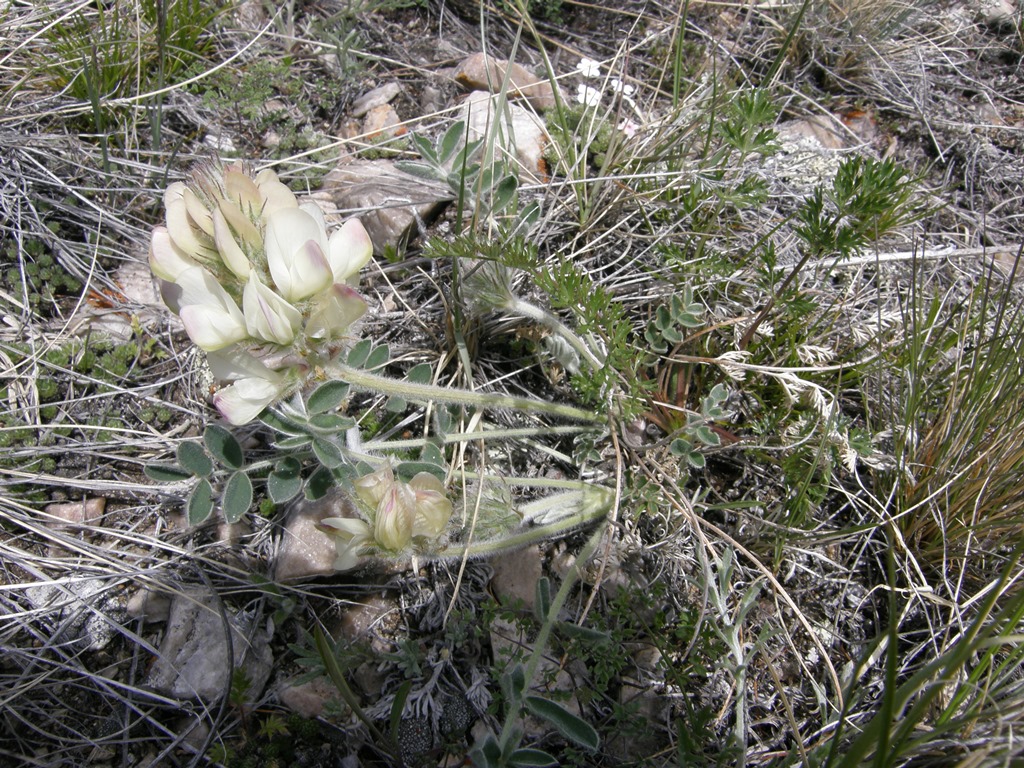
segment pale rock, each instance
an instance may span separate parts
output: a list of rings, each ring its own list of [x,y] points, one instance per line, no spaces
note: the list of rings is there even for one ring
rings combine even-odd
[[[89,332],[99,332],[116,341],[128,341],[136,338],[139,326],[150,328],[178,322],[176,316],[169,315],[159,293],[156,282],[145,260],[132,258],[120,261],[113,274],[114,287],[109,291],[110,301],[97,292],[92,294],[88,303],[82,306]]]
[[[494,594],[503,605],[514,605],[520,601],[524,608],[532,611],[536,600],[536,586],[542,575],[542,560],[539,545],[532,545],[524,548],[501,554],[492,558],[490,562],[493,572],[491,587]]]
[[[984,102],[976,106],[975,109],[978,121],[991,126],[1005,126],[1006,122],[995,105],[990,102]]]
[[[972,0],[971,4],[978,19],[987,26],[995,30],[1009,29],[1015,27],[1019,18],[1017,9],[1014,0]]]
[[[143,587],[132,595],[128,600],[126,609],[128,616],[134,619],[141,619],[146,622],[164,622],[170,617],[171,595],[167,593]]]
[[[91,578],[82,580],[68,580],[62,583],[40,584],[29,587],[25,590],[25,596],[40,621],[54,630],[53,642],[60,644],[73,644],[92,651],[100,650],[107,646],[117,633],[116,626],[127,617],[125,600],[120,594],[111,592],[109,585],[104,579]]]
[[[272,129],[268,129],[264,134],[261,140],[262,145],[267,149],[275,149],[280,146],[282,139],[281,134]]]
[[[634,713],[635,719],[648,722],[652,728],[639,732],[630,732],[628,736],[613,733],[607,744],[610,753],[624,760],[647,754],[652,754],[665,747],[668,721],[671,715],[671,699],[664,694],[664,671],[661,651],[652,644],[640,644],[633,652],[633,658],[636,666],[633,674],[623,674],[619,691],[619,703],[624,707],[629,707]]]
[[[277,698],[282,705],[303,717],[309,719],[321,716],[330,701],[339,699],[338,689],[325,677],[318,677],[302,683],[295,683],[288,681],[282,683],[277,692]]]
[[[401,120],[394,108],[388,104],[384,104],[372,108],[366,112],[362,125],[361,134],[364,139],[378,141],[402,135],[407,132],[405,126],[401,124]]]
[[[93,497],[80,502],[70,502],[49,504],[44,508],[44,512],[64,522],[46,521],[58,530],[72,530],[82,527],[99,525],[105,510],[106,499],[102,497]]]
[[[421,114],[425,116],[433,115],[438,113],[445,109],[446,105],[445,99],[440,89],[428,84],[422,88],[420,96],[420,106]]]
[[[352,161],[333,170],[325,177],[323,190],[317,196],[321,201],[324,197],[341,214],[358,216],[369,234],[376,254],[383,254],[389,246],[401,251],[407,242],[423,231],[453,198],[453,193],[447,186],[437,182],[431,182],[401,171],[390,160]]]
[[[506,104],[498,111],[499,98],[477,90],[469,95],[463,105],[462,118],[467,124],[470,142],[482,138],[488,146],[493,134],[495,150],[501,152],[522,180],[540,182],[547,178],[546,165],[543,159],[543,152],[549,140],[543,121],[531,112],[515,104]]]
[[[364,94],[351,105],[350,113],[355,117],[362,117],[374,108],[389,104],[402,90],[397,82],[388,82]]]
[[[364,701],[368,704],[372,704],[378,701],[381,697],[386,680],[386,676],[380,668],[380,664],[374,661],[370,661],[359,665],[352,673],[353,681],[362,693]]]
[[[180,731],[180,738],[183,747],[192,752],[202,754],[209,748],[211,728],[209,722],[203,718],[188,717],[181,720]]]
[[[266,24],[267,18],[266,8],[263,3],[258,0],[245,0],[234,7],[234,14],[235,22],[243,29],[251,31],[261,31]]]
[[[350,603],[341,613],[336,629],[336,634],[347,639],[351,642],[369,640],[371,649],[380,654],[387,653],[389,646],[389,638],[399,631],[401,609],[397,598],[382,594],[368,597],[361,602]]]
[[[653,678],[659,676],[663,658],[662,652],[656,645],[643,643],[633,653],[633,658],[637,668],[638,672],[647,678]]]
[[[842,149],[845,143],[844,138],[844,129],[839,122],[820,117],[811,117],[787,121],[777,125],[777,132],[779,139],[783,142],[795,143],[804,138],[810,139],[825,149],[834,150]]]
[[[316,526],[324,519],[331,517],[358,517],[354,504],[347,494],[337,489],[333,489],[322,498],[314,500],[303,499],[293,504],[286,519],[275,559],[274,577],[277,582],[291,582],[334,574],[337,552],[334,538]]]
[[[141,260],[130,259],[120,261],[114,272],[113,277],[119,291],[118,298],[133,308],[159,306],[166,315],[165,306],[157,288],[151,271],[148,264]]]
[[[665,696],[657,689],[628,677],[623,677],[619,693],[619,704],[624,707],[629,707],[635,720],[648,723],[650,727],[640,732],[631,731],[627,734],[620,732],[613,732],[607,741],[606,748],[609,754],[620,760],[632,760],[656,753],[666,746],[667,721],[670,717],[671,699]]]
[[[233,671],[240,668],[250,682],[246,697],[252,703],[258,699],[270,676],[273,660],[269,645],[273,630],[269,621],[261,626],[259,614],[240,613],[221,605],[213,593],[205,590],[192,589],[175,595],[158,656],[149,673],[148,685],[164,695],[180,699],[197,699],[206,703],[216,702],[228,691]],[[224,630],[230,630],[230,639]]]
[[[217,152],[225,154],[230,154],[235,153],[237,149],[231,136],[221,132],[210,132],[205,135],[202,140],[203,144]]]
[[[248,521],[244,520],[234,523],[229,523],[222,519],[220,519],[217,525],[216,539],[221,543],[230,546],[236,546],[242,543],[244,539],[252,534],[252,528]]]
[[[464,60],[456,69],[453,76],[456,81],[469,90],[480,90],[498,93],[501,89],[507,73],[509,80],[507,93],[513,97],[521,97],[527,100],[535,111],[543,111],[556,106],[557,102],[551,83],[518,64],[490,57],[482,53],[476,53]]]

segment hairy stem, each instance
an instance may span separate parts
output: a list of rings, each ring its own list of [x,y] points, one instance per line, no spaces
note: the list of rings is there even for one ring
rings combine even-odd
[[[604,419],[601,415],[572,406],[552,402],[495,393],[475,392],[470,390],[447,388],[398,380],[372,373],[337,362],[330,365],[331,373],[356,388],[399,397],[418,402],[435,402],[492,408],[508,408],[529,412],[544,413],[563,418],[600,424]]]
[[[605,362],[598,358],[580,337],[550,313],[526,301],[514,297],[507,310],[545,326],[562,338],[595,370],[601,369]]]

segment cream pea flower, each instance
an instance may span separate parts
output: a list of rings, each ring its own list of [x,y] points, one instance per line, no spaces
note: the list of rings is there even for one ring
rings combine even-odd
[[[268,218],[266,236],[266,255],[270,273],[276,286],[285,300],[292,301],[304,299],[329,287],[332,282],[333,273],[326,256],[327,234],[321,222],[307,210],[296,208],[277,211]]]
[[[321,528],[337,538],[338,558],[338,571],[354,567],[359,557],[374,549],[391,556],[400,556],[431,547],[447,526],[452,513],[452,505],[445,494],[442,482],[430,473],[419,473],[407,483],[396,479],[391,464],[385,464],[379,470],[354,480],[352,486],[366,519],[330,518],[322,521]]]

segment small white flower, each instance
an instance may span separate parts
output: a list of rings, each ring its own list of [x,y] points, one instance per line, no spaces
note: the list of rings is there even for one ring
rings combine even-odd
[[[577,89],[577,101],[589,107],[594,107],[600,104],[602,96],[600,91],[584,84],[580,84]]]
[[[302,314],[261,282],[254,271],[251,275],[243,293],[243,310],[248,330],[252,336],[262,340],[282,345],[290,344],[294,339],[302,321]]]
[[[235,239],[227,220],[221,210],[217,208],[212,215],[214,241],[223,261],[234,274],[241,279],[245,279],[249,276],[250,270],[249,260]]]
[[[333,273],[334,283],[342,283],[351,280],[372,257],[373,245],[362,223],[357,219],[350,219],[331,235],[329,240],[328,257]]]
[[[153,274],[162,280],[172,282],[176,280],[179,275],[187,269],[200,266],[195,260],[184,252],[175,244],[166,227],[159,226],[154,228],[152,233],[149,257],[149,263]]]
[[[327,236],[323,224],[307,211],[301,209],[281,209],[270,216],[267,223],[265,245],[269,271],[276,287],[285,300],[292,302],[306,298],[327,288],[332,282],[333,272],[326,258]]]
[[[310,338],[328,342],[333,341],[348,334],[351,327],[367,310],[367,303],[353,288],[341,283],[336,283],[318,297],[311,311],[305,327],[305,333]]]
[[[175,298],[180,317],[188,334],[194,343],[205,351],[215,351],[245,339],[248,335],[245,319],[234,300],[208,271],[201,267],[191,267],[180,273],[175,282]]]
[[[181,182],[175,182],[168,186],[164,196],[165,211],[167,230],[174,245],[184,254],[197,261],[212,261],[219,258],[217,252],[211,247],[200,240],[197,230],[202,231],[202,226],[192,218],[189,212],[189,206],[185,199],[186,185]]]
[[[336,538],[336,551],[335,570],[340,571],[350,570],[358,564],[361,551],[372,539],[372,533],[368,524],[363,520],[339,517],[332,517],[321,520],[319,527]]]
[[[284,389],[273,381],[265,379],[248,378],[240,380],[221,389],[214,395],[213,402],[218,411],[233,425],[243,425],[255,418],[268,406],[283,395]]]
[[[618,130],[627,138],[634,138],[639,131],[640,127],[637,123],[627,118],[618,125]]]
[[[600,64],[596,61],[592,59],[584,57],[580,61],[577,67],[577,71],[583,77],[587,79],[592,79],[599,78],[601,74]]]
[[[270,169],[254,175],[243,163],[196,168],[188,184],[173,182],[165,193],[166,225],[153,228],[149,256],[152,273],[161,280],[161,295],[172,312],[179,315],[192,341],[207,353],[213,373],[222,385],[213,403],[232,424],[243,424],[255,418],[265,407],[295,390],[316,366],[324,365],[345,347],[353,326],[368,309],[365,300],[354,290],[360,269],[372,258],[372,244],[362,224],[354,219],[330,234],[322,210],[313,203],[299,205],[294,195]],[[408,496],[415,495],[408,485],[402,486]],[[399,542],[401,530],[390,537]]]
[[[610,85],[613,90],[626,96],[631,96],[635,91],[635,87],[632,85],[624,83],[617,78],[612,78],[610,81]]]
[[[408,483],[397,480],[390,464],[386,464],[378,470],[353,481],[353,487],[358,498],[373,512],[373,537],[376,543],[384,549],[400,553],[409,546],[414,538],[436,539],[447,525],[452,513],[452,506],[446,495],[441,480],[428,473],[419,473]]]
[[[437,538],[447,525],[452,513],[452,505],[445,494],[442,482],[435,475],[422,471],[412,478],[408,485],[414,494],[415,517],[412,532],[413,536],[422,536],[430,538]]]
[[[207,357],[211,371],[216,379],[231,383],[218,391],[213,399],[214,405],[231,424],[238,425],[247,423],[258,416],[263,409],[283,396],[291,386],[288,377],[270,369],[252,355],[236,346],[210,353]]]
[[[415,513],[415,497],[408,485],[400,482],[394,482],[385,489],[383,498],[377,506],[374,523],[374,540],[384,549],[394,552],[402,552],[411,543]]]
[[[268,168],[256,174],[255,182],[264,200],[261,215],[265,222],[274,212],[281,209],[299,207],[295,196],[287,186],[278,179],[277,174]]]

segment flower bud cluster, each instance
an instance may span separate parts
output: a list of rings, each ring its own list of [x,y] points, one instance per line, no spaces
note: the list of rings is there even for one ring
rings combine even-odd
[[[368,520],[347,518],[327,518],[320,523],[321,527],[336,537],[338,556],[336,567],[339,571],[348,570],[356,565],[361,554],[372,547],[391,555],[406,554],[412,546],[435,542],[447,525],[452,513],[452,506],[439,479],[430,473],[419,473],[407,483],[396,479],[391,464],[386,464],[380,469],[353,482],[354,491]]]
[[[164,302],[180,317],[191,340],[207,353],[212,373],[224,386],[215,395],[214,404],[232,424],[243,424],[255,418],[264,408],[296,387],[313,367],[326,363],[348,344],[354,323],[366,312],[366,303],[354,288],[359,270],[372,256],[372,243],[359,220],[350,220],[329,235],[324,214],[314,203],[300,205],[293,194],[270,169],[253,175],[244,165],[208,166],[195,170],[189,183],[173,182],[165,192],[166,226],[156,227],[152,234],[149,259],[152,272],[161,279]]]

